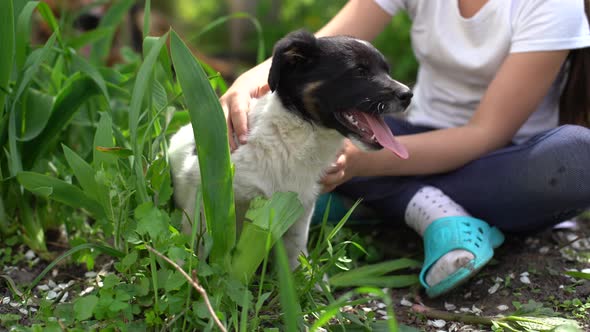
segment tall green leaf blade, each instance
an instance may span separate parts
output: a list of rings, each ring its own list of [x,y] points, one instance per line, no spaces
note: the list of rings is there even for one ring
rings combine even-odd
[[[15,35],[13,8],[13,0],[2,0],[0,3],[0,45],[2,45],[2,50],[0,53],[0,114],[3,114],[5,97],[8,91],[8,84],[10,79],[14,61]],[[4,135],[1,131],[0,135]]]
[[[250,21],[254,26],[257,33],[258,44],[257,51],[257,55],[256,59],[258,63],[263,62],[265,58],[265,47],[262,29],[262,27],[260,23],[256,17],[244,12],[238,12],[225,16],[223,16],[211,22],[201,29],[195,34],[189,37],[188,39],[191,43],[199,39],[203,35],[214,29],[219,26],[231,20],[240,19],[246,19]]]
[[[149,34],[151,23],[151,0],[146,0],[145,3],[144,8],[143,29],[143,38],[145,39]]]
[[[364,266],[348,271],[337,274],[330,278],[330,283],[331,285],[343,287],[352,286],[373,285],[377,286],[379,285],[365,283],[365,280],[373,278],[374,281],[391,282],[396,279],[387,280],[387,277],[382,277],[384,275],[399,270],[410,268],[417,268],[421,266],[421,262],[415,260],[404,258],[394,260],[370,265]],[[379,280],[378,277],[384,278]]]
[[[34,217],[34,213],[32,207],[28,203],[28,194],[24,193],[18,193],[17,205],[19,209],[19,213],[20,221],[24,230],[24,240],[27,245],[37,252],[43,252],[47,251],[45,240],[45,235],[43,227],[39,219]]]
[[[352,280],[350,279],[337,279],[333,282],[330,278],[330,285],[334,287],[350,287],[369,286],[383,288],[405,288],[419,283],[419,279],[417,274],[412,275],[402,275],[380,276],[375,276],[377,277],[370,276],[363,279]]]
[[[71,76],[69,80],[65,82],[63,88],[56,97],[48,124],[37,138],[27,143],[24,147],[24,151],[27,151],[24,162],[26,166],[31,166],[37,158],[39,158],[46,150],[51,142],[55,140],[63,129],[66,128],[79,108],[83,104],[93,97],[100,94],[100,89],[93,80],[82,74],[78,73]]]
[[[18,17],[16,29],[16,48],[15,52],[16,62],[18,70],[22,69],[26,59],[28,45],[31,41],[31,23],[33,11],[36,9],[39,3],[38,1],[29,1],[20,13]]]
[[[61,36],[59,32],[59,25],[50,7],[45,3],[42,2],[38,4],[38,10],[40,14],[51,29],[58,37],[58,40],[60,40]]]
[[[143,142],[138,141],[138,129],[142,104],[144,98],[150,87],[151,79],[158,56],[167,39],[168,34],[163,35],[165,36],[160,37],[150,50],[144,61],[140,67],[134,86],[129,109],[129,126],[130,130],[132,147],[135,155],[134,164],[135,174],[137,178],[137,187],[139,198],[143,203],[148,200],[147,190],[145,184],[142,163],[141,165],[142,148]]]
[[[98,184],[95,180],[95,172],[93,168],[83,159],[68,147],[64,145],[62,145],[66,159],[73,171],[75,176],[84,192],[92,199],[99,200]]]
[[[10,224],[7,215],[4,205],[3,199],[0,196],[0,232],[1,234],[5,234],[10,227]],[[1,177],[1,173],[0,171],[0,175]]]
[[[158,111],[164,109],[168,104],[168,99],[165,88],[164,87],[158,80],[153,80],[152,87],[152,100],[153,104]]]
[[[160,52],[158,61],[162,67],[162,68],[166,74],[166,78],[171,82],[173,82],[173,78],[174,76],[172,72],[172,67],[170,61],[170,57],[168,53],[168,48],[162,48]],[[149,36],[144,38],[143,49],[144,55],[148,54],[148,53],[156,43],[158,39],[157,37]],[[163,84],[166,82],[158,82]]]
[[[111,148],[115,146],[113,142],[112,120],[109,114],[105,112],[100,112],[100,118],[95,135],[94,139],[93,160],[93,166],[98,169],[102,163],[106,164],[110,164],[114,165],[117,161],[117,157],[99,150],[97,147],[107,148]]]
[[[104,210],[98,202],[89,197],[81,190],[75,186],[53,177],[33,172],[21,172],[17,175],[17,179],[23,187],[32,192],[36,192],[38,188],[51,188],[52,190],[49,196],[52,199],[75,208],[82,208],[88,211],[97,219],[104,218],[106,215]]]
[[[107,106],[110,98],[107,90],[106,83],[104,79],[98,69],[90,64],[87,60],[80,56],[75,56],[71,59],[76,69],[80,71],[85,74],[93,80],[100,89],[103,94],[107,100]]]
[[[115,28],[120,24],[131,7],[135,2],[135,0],[123,0],[112,3],[113,4],[101,19],[98,27],[99,29],[104,28],[110,29],[109,33],[94,44],[91,53],[91,62],[97,64],[105,60],[108,55],[112,42],[113,37],[116,30]]]
[[[23,114],[22,119],[24,125],[24,129],[20,136],[16,137],[18,141],[30,141],[39,135],[47,124],[50,116],[54,101],[54,97],[37,90],[32,89],[28,89],[27,93],[24,97],[24,102],[21,109]]]
[[[278,265],[279,289],[279,295],[281,306],[282,306],[283,320],[285,324],[284,331],[293,332],[300,331],[300,326],[303,326],[302,321],[303,317],[297,295],[294,282],[289,265],[285,248],[282,242],[280,240],[276,246],[275,252]]]
[[[13,2],[13,12],[14,12],[13,16],[15,23],[17,20],[18,16],[22,11],[27,2],[31,1],[29,0],[25,0],[27,1],[19,1]]]
[[[245,222],[242,229],[239,240],[233,253],[230,274],[236,279],[247,282],[254,273],[262,261],[268,254],[266,246],[266,241],[269,231],[271,234],[271,242],[270,247],[272,247],[277,240],[281,238],[286,231],[300,218],[304,210],[295,193],[291,192],[277,192],[268,200],[261,198],[253,200],[246,215],[246,219],[251,220],[252,223]]]
[[[28,87],[41,64],[49,57],[51,49],[52,49],[56,39],[56,34],[54,33],[48,40],[44,46],[44,47],[31,54],[27,59],[25,66],[26,68],[23,75],[19,80],[15,96],[15,100],[19,100],[27,87]],[[22,170],[23,162],[21,159],[19,148],[17,145],[17,137],[18,135],[16,126],[17,120],[16,107],[18,103],[13,103],[12,107],[10,111],[8,129],[8,135],[10,159],[10,170],[12,177]]]
[[[202,180],[202,187],[205,217],[207,222],[207,229],[213,239],[213,245],[210,258],[214,262],[228,264],[230,259],[229,254],[235,243],[236,232],[234,198],[232,183],[233,174],[230,162],[226,123],[221,106],[204,72],[188,48],[176,33],[172,30],[171,39],[171,51],[173,63],[180,84],[184,92],[185,102],[188,107],[195,137]]]
[[[39,49],[34,52],[26,59],[24,72],[17,85],[17,90],[15,95],[15,99],[18,100],[22,94],[31,82],[34,76],[37,72],[39,68],[49,57],[54,46],[57,37],[54,33],[47,41],[43,48]]]
[[[65,60],[63,55],[59,55],[52,68],[51,76],[50,76],[52,87],[56,90],[55,95],[62,88],[62,84],[67,78],[65,74],[67,73],[65,69]]]
[[[104,38],[108,38],[109,34],[113,34],[113,27],[107,28],[99,28],[88,31],[83,33],[79,35],[66,40],[66,45],[76,50],[88,44],[96,42]]]

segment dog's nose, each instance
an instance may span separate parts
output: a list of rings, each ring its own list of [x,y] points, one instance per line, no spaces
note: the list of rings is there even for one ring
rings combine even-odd
[[[397,90],[395,93],[396,96],[401,103],[404,108],[408,106],[410,103],[413,96],[413,93],[408,89],[404,89],[402,90]]]

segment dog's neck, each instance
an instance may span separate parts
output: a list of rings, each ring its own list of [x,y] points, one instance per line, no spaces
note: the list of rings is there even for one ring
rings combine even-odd
[[[343,136],[335,130],[315,125],[309,121],[302,118],[299,114],[284,107],[276,93],[271,93],[258,100],[253,100],[254,105],[249,115],[249,125],[251,131],[248,137],[248,145],[255,145],[259,148],[268,149],[284,154],[287,160],[301,164],[308,168],[310,173],[320,172],[334,161],[335,156],[341,148],[344,140]]]

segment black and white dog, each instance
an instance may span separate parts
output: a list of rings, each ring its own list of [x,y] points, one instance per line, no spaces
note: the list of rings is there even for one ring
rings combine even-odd
[[[230,157],[235,166],[234,185],[237,221],[241,223],[251,200],[258,196],[270,197],[275,192],[296,192],[305,209],[303,216],[285,233],[284,240],[291,266],[297,266],[299,253],[308,254],[306,249],[310,222],[320,187],[318,183],[327,167],[331,164],[342,147],[344,138],[349,138],[357,145],[365,149],[388,149],[402,158],[407,158],[407,151],[394,137],[382,117],[387,114],[403,112],[409,104],[412,96],[411,89],[389,77],[389,67],[383,55],[367,42],[344,36],[317,38],[306,31],[297,31],[288,35],[275,45],[268,83],[272,92],[250,104],[248,143],[239,147]],[[187,125],[171,138],[169,154],[173,178],[175,200],[177,205],[192,215],[197,185],[201,182],[192,127]]]

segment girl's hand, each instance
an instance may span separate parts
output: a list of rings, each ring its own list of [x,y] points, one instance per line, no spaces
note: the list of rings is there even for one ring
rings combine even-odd
[[[322,186],[322,193],[330,192],[338,186],[354,177],[359,175],[360,166],[357,161],[361,159],[357,158],[362,152],[347,139],[344,144],[342,151],[337,157],[336,161],[326,171],[324,177],[319,181]]]
[[[268,70],[270,66],[270,62],[266,61],[243,74],[234,82],[223,96],[219,100],[227,120],[228,136],[231,151],[233,152],[238,146],[247,142],[248,126],[248,113],[250,109],[250,100],[253,98],[258,98],[270,91],[267,82]]]

